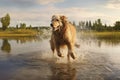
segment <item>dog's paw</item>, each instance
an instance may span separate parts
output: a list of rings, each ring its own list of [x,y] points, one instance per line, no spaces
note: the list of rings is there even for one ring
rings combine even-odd
[[[70,54],[73,59],[77,58],[73,55],[75,54]]]
[[[65,57],[63,55],[59,53],[58,56],[61,57]]]

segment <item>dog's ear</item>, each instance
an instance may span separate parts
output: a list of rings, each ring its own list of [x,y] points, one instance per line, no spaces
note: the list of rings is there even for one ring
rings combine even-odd
[[[51,18],[51,20],[55,19],[56,15],[53,15]]]
[[[67,21],[67,17],[63,15],[64,16],[60,16],[60,19],[63,21]]]

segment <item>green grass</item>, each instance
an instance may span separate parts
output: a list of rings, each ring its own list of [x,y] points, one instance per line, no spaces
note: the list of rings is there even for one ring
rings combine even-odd
[[[118,38],[119,40],[120,36],[120,32],[99,32],[92,31],[88,32],[79,32],[82,38],[83,37],[90,37],[103,38],[107,38],[111,39],[114,38]]]
[[[86,32],[79,32],[82,33],[84,35],[88,35],[92,34],[98,36],[104,36],[115,35],[119,35],[120,37],[120,32],[97,32],[93,31],[90,31]]]
[[[20,36],[18,37],[29,36],[35,36],[39,33],[35,30],[23,29],[18,29],[16,30],[11,30],[13,31],[8,30],[4,31],[0,31],[0,37],[15,37]]]
[[[120,32],[92,32],[94,35],[99,36],[116,36],[114,35],[120,36]]]
[[[93,32],[94,35],[99,38],[110,38],[108,39],[115,38],[120,38],[120,32]]]

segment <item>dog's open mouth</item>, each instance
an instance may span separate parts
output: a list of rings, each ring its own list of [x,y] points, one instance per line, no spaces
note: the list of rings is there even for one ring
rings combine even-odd
[[[61,26],[58,26],[54,28],[53,26],[53,31],[55,31],[59,30],[59,27]]]

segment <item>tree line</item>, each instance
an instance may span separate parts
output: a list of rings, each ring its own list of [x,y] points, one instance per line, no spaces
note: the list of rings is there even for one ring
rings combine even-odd
[[[120,21],[116,21],[114,25],[112,26],[105,24],[102,23],[101,19],[98,19],[93,22],[89,20],[90,21],[79,21],[78,25],[77,23],[76,25],[75,21],[73,21],[73,25],[75,25],[78,31],[79,30],[87,30],[102,31],[120,31]],[[2,30],[6,31],[4,30],[8,29],[8,27],[10,24],[11,19],[9,14],[7,13],[4,17],[0,18],[0,21],[2,25]],[[17,23],[16,27],[13,28],[20,29],[33,29],[33,27],[31,25],[27,26],[26,25],[25,23],[21,23],[18,25]],[[39,27],[34,27],[34,28],[38,28]]]
[[[0,21],[2,25],[2,30],[6,31],[4,30],[8,29],[8,27],[10,24],[11,19],[9,14],[7,13],[4,17],[0,18]],[[30,26],[26,26],[26,23],[21,23],[18,25],[17,23],[16,27],[13,28],[20,29],[24,29],[28,28],[31,29],[32,28],[31,24]]]
[[[93,22],[89,20],[90,21],[79,21],[78,25],[77,23],[76,25],[75,21],[73,21],[73,25],[76,26],[77,30],[88,30],[101,31],[120,31],[120,21],[116,21],[113,26],[105,24],[102,23],[101,19],[98,19]]]
[[[2,27],[0,27],[0,29],[4,31],[8,29],[10,30],[19,29],[32,29],[36,30],[43,29],[49,29],[49,27],[45,26],[35,26],[33,27],[32,25],[28,25],[28,27],[26,23],[20,23],[15,26],[9,26],[10,24],[11,18],[9,14],[7,13],[6,15],[0,18],[0,21],[2,25]]]

